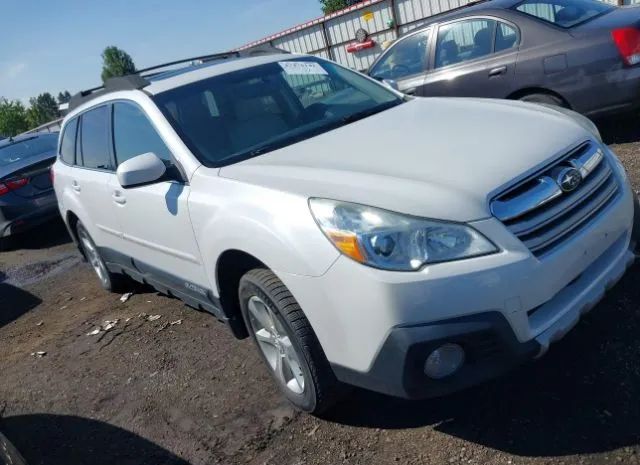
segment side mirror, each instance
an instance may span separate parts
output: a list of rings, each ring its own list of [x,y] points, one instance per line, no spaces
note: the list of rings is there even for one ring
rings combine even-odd
[[[166,166],[158,156],[151,152],[149,152],[130,159],[122,163],[117,170],[117,177],[119,182],[122,187],[127,188],[153,183],[161,179],[164,175],[166,171]]]
[[[382,82],[384,85],[394,90],[399,92],[400,90],[398,85],[396,81],[395,80],[387,79],[383,79]]]

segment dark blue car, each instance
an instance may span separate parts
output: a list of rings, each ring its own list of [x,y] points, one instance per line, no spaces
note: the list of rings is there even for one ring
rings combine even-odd
[[[58,215],[57,203],[51,180],[50,167],[55,162],[57,149],[58,133],[43,133],[26,135],[0,140],[0,240],[17,233],[36,226]]]

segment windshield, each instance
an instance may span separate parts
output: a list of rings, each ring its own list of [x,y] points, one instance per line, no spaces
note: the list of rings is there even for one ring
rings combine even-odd
[[[614,9],[613,6],[597,0],[526,0],[514,7],[519,11],[538,18],[564,28],[570,28],[591,20]]]
[[[4,146],[0,146],[0,166],[6,166],[6,165],[45,153],[50,152],[55,153],[58,138],[56,134],[45,134],[47,135],[38,136],[17,142]]]
[[[196,82],[157,95],[154,99],[161,110],[195,155],[207,166],[222,166],[265,153],[320,134],[402,103],[402,99],[389,90],[357,73],[328,62],[309,57],[302,57],[258,66]]]

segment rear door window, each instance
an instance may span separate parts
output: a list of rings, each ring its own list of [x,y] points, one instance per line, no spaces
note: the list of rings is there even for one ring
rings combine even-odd
[[[89,111],[82,115],[81,134],[81,144],[82,166],[93,169],[113,170],[114,168],[111,158],[110,146],[109,123],[109,106],[102,106]]]
[[[463,20],[441,26],[438,32],[435,67],[439,68],[456,64],[484,57],[493,53],[493,40],[496,23],[496,21],[482,18],[477,19]]]
[[[116,160],[118,165],[131,158],[147,153],[152,152],[168,164],[171,162],[171,153],[157,132],[141,109],[137,105],[124,102],[118,102],[114,103],[113,118],[114,145]]]
[[[72,119],[66,126],[62,137],[60,149],[60,154],[62,161],[70,165],[75,164],[76,146],[76,138],[78,123],[78,119]]]

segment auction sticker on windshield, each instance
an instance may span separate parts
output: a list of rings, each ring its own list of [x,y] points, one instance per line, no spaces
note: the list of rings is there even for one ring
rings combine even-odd
[[[318,63],[314,62],[286,61],[284,62],[279,62],[279,64],[288,75],[328,75],[327,71]]]

